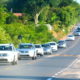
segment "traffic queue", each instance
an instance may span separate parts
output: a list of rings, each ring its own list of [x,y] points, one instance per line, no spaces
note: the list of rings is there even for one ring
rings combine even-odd
[[[56,54],[54,53],[57,52],[60,47],[62,49],[68,47],[66,41],[74,41],[76,36],[80,36],[80,28],[78,24],[77,28],[73,31],[73,33],[67,36],[66,40],[60,40],[57,42],[53,42],[55,41],[48,42],[44,44],[40,44],[26,43],[20,43],[18,46],[18,48],[16,48],[15,49],[14,44],[9,43],[11,44],[0,44],[0,63],[6,63],[17,64],[18,62],[18,60],[20,60],[24,58],[24,59],[29,58],[33,59],[31,60],[36,60],[38,56],[52,55]]]

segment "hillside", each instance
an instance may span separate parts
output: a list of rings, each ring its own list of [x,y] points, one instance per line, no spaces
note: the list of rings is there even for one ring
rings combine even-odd
[[[22,42],[39,43],[45,43],[49,41],[56,41],[62,37],[66,35],[70,32],[70,30],[73,26],[75,24],[79,22],[80,20],[80,15],[79,17],[80,11],[80,4],[77,3],[73,0],[55,0],[57,1],[53,0],[22,0],[2,0],[1,2],[0,0],[0,4],[3,4],[1,5],[0,6],[0,43],[15,43],[13,44],[17,45]],[[52,25],[53,28],[50,32],[44,24],[48,24]],[[22,14],[22,13],[25,15],[19,16],[15,16],[14,13],[18,13]],[[12,12],[10,12],[10,10],[12,7]],[[40,24],[40,26],[37,26],[35,25]],[[6,6],[4,6],[2,5],[6,4]]]

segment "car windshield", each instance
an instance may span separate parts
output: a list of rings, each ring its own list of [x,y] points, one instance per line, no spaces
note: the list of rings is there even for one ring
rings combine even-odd
[[[57,43],[64,43],[66,41],[60,41]]]
[[[0,51],[12,51],[12,46],[0,46]]]
[[[47,44],[43,44],[42,47],[51,47]]]
[[[80,30],[80,27],[78,27],[77,30]]]
[[[40,48],[40,45],[35,45],[36,48]]]
[[[73,35],[69,35],[68,37],[73,37]]]
[[[19,48],[22,49],[30,49],[34,47],[31,45],[20,45]]]
[[[55,43],[50,43],[50,45],[55,45]]]
[[[78,29],[76,32],[80,32]]]

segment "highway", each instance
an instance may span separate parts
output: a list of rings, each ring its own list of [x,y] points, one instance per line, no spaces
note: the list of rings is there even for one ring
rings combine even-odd
[[[9,64],[5,63],[7,64],[0,63],[0,80],[66,80],[68,79],[63,79],[55,78],[55,74],[56,74],[66,68],[74,62],[74,61],[78,56],[79,54],[80,56],[80,37],[78,36],[76,36],[76,40],[74,41],[67,41],[67,48],[63,49],[61,48],[56,52],[53,53],[53,55],[46,55],[42,57],[38,57],[37,60],[25,59],[20,60],[17,65],[13,65]],[[53,75],[54,77],[54,78],[52,77]],[[72,78],[71,80],[73,80]]]

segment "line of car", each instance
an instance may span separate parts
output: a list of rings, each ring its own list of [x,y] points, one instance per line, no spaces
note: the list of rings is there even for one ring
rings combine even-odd
[[[42,56],[44,56],[46,54],[50,54],[50,55],[54,53],[52,52],[58,51],[58,48],[66,48],[67,46],[66,40],[60,40],[57,42],[55,42],[51,41],[53,42],[48,42],[44,44],[37,44],[27,43],[23,43],[19,44],[18,48],[16,49],[13,44],[0,44],[0,62],[4,63],[7,62],[11,63],[12,64],[17,64],[18,60],[22,60],[20,59],[29,57],[33,60],[34,60],[39,56],[37,55]],[[80,33],[80,27],[77,27],[73,33],[74,34],[68,35],[67,40],[71,40],[71,41],[75,40],[75,35],[78,35],[79,37]]]

